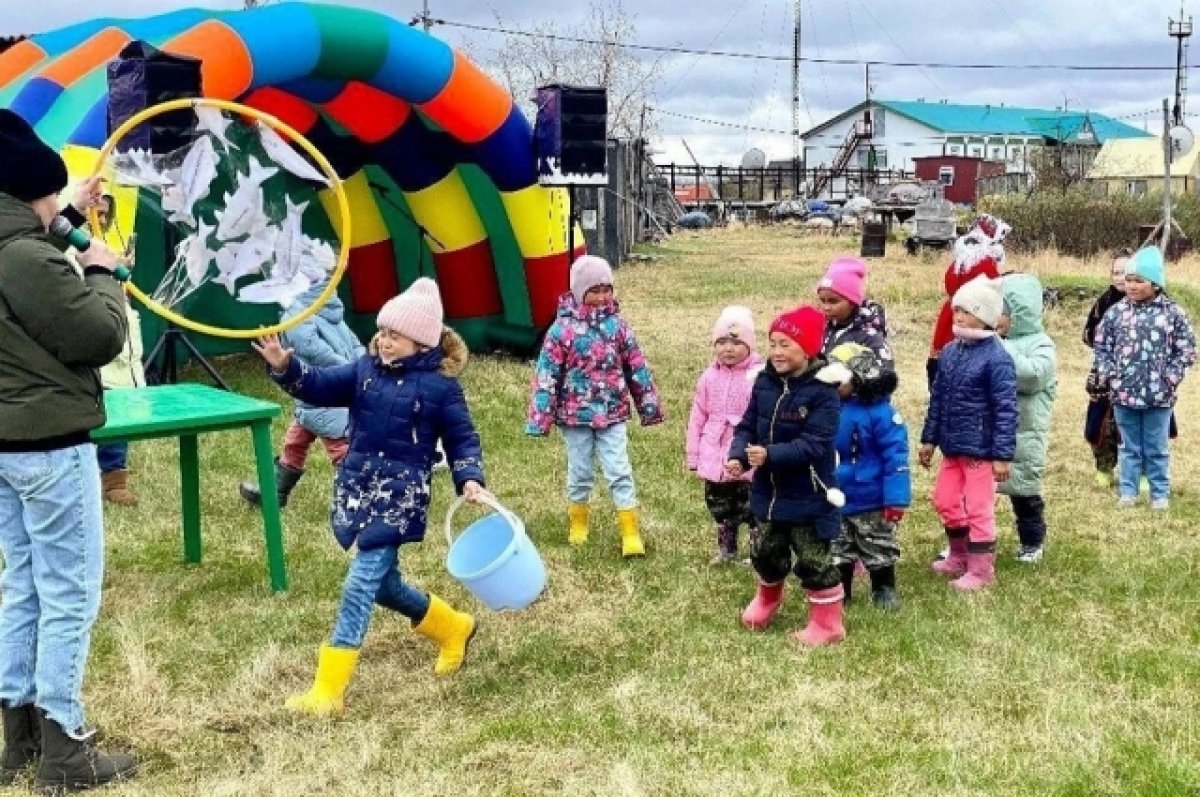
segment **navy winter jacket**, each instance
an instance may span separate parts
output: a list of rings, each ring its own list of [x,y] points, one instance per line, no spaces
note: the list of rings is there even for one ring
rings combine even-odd
[[[1018,416],[1016,371],[1013,361],[997,336],[978,341],[956,340],[942,350],[921,438],[921,443],[935,445],[947,456],[993,461],[1012,462],[1015,453]]]
[[[729,456],[748,468],[746,446],[759,445],[767,448],[767,462],[755,470],[751,490],[751,509],[758,520],[815,527],[818,538],[828,540],[835,538],[840,530],[840,512],[826,500],[826,488],[838,487],[833,440],[839,425],[840,404],[836,387],[817,380],[815,375],[827,363],[818,357],[803,374],[782,378],[769,363],[756,378],[750,402],[734,433]]]
[[[384,365],[377,355],[366,355],[349,364],[327,368],[313,368],[294,355],[284,374],[270,374],[290,395],[317,406],[344,406],[350,409],[349,450],[337,472],[331,515],[334,534],[344,549],[356,543],[361,551],[423,540],[430,496],[430,481],[437,440],[442,440],[457,491],[470,479],[484,484],[481,445],[457,376],[466,362],[467,347],[455,333],[446,330],[440,347]]]
[[[841,417],[835,441],[838,457],[837,478],[847,500],[841,514],[849,516],[891,508],[905,509],[911,504],[911,481],[907,426],[896,407],[887,398],[865,401],[853,396],[841,402]]]

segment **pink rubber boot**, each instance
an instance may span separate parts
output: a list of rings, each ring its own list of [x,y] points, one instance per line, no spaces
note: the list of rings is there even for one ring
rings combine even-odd
[[[967,571],[967,552],[968,532],[967,528],[946,528],[949,547],[949,553],[945,559],[935,561],[932,565],[932,570],[937,573],[956,578],[961,576]]]
[[[742,619],[743,625],[752,630],[764,630],[770,623],[782,604],[785,584],[785,579],[773,584],[767,584],[759,580],[755,597],[743,612]]]
[[[967,568],[965,574],[951,582],[950,586],[957,590],[965,592],[978,591],[991,584],[995,581],[995,571],[994,567],[995,557],[994,551],[986,553],[967,553]]]
[[[845,639],[846,635],[842,620],[843,614],[843,589],[840,584],[827,590],[807,590],[810,607],[808,625],[803,629],[792,632],[788,637],[794,642],[810,647],[839,643]]]

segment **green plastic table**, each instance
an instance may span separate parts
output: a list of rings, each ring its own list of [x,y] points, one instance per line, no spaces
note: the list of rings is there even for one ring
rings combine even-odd
[[[270,430],[271,422],[282,410],[277,404],[199,384],[185,383],[141,388],[118,388],[104,391],[107,424],[91,433],[92,441],[99,443],[174,437],[179,438],[184,557],[188,563],[201,562],[201,515],[200,508],[198,434],[249,427],[252,434],[259,485],[273,485],[275,479]],[[287,576],[277,491],[263,488],[261,506],[271,588],[277,591],[287,590]]]

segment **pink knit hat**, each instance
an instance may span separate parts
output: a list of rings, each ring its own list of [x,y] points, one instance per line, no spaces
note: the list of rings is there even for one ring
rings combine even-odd
[[[729,337],[744,343],[753,350],[756,344],[755,335],[755,326],[751,310],[743,306],[731,305],[723,309],[712,329],[711,342],[715,343],[719,339]]]
[[[829,289],[856,305],[862,305],[865,299],[865,284],[868,267],[865,261],[857,257],[849,255],[842,255],[833,260],[818,285],[818,289]]]
[[[576,300],[582,304],[585,295],[590,289],[603,285],[614,285],[611,265],[603,258],[591,255],[583,255],[577,259],[571,267],[570,280],[570,289]]]
[[[413,282],[407,290],[389,300],[380,311],[377,318],[377,327],[392,330],[423,346],[434,347],[440,344],[443,328],[443,308],[437,284],[431,278],[423,277]]]

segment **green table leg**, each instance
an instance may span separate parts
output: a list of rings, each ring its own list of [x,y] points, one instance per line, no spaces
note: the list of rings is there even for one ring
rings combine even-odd
[[[261,496],[261,509],[263,520],[271,588],[276,591],[286,590],[288,586],[278,495],[276,490],[269,421],[264,420],[252,423],[252,432],[256,463],[257,475]]]
[[[201,516],[200,511],[198,443],[196,435],[181,435],[179,439],[180,456],[181,492],[184,544],[184,559],[190,563],[199,563],[201,559]]]

